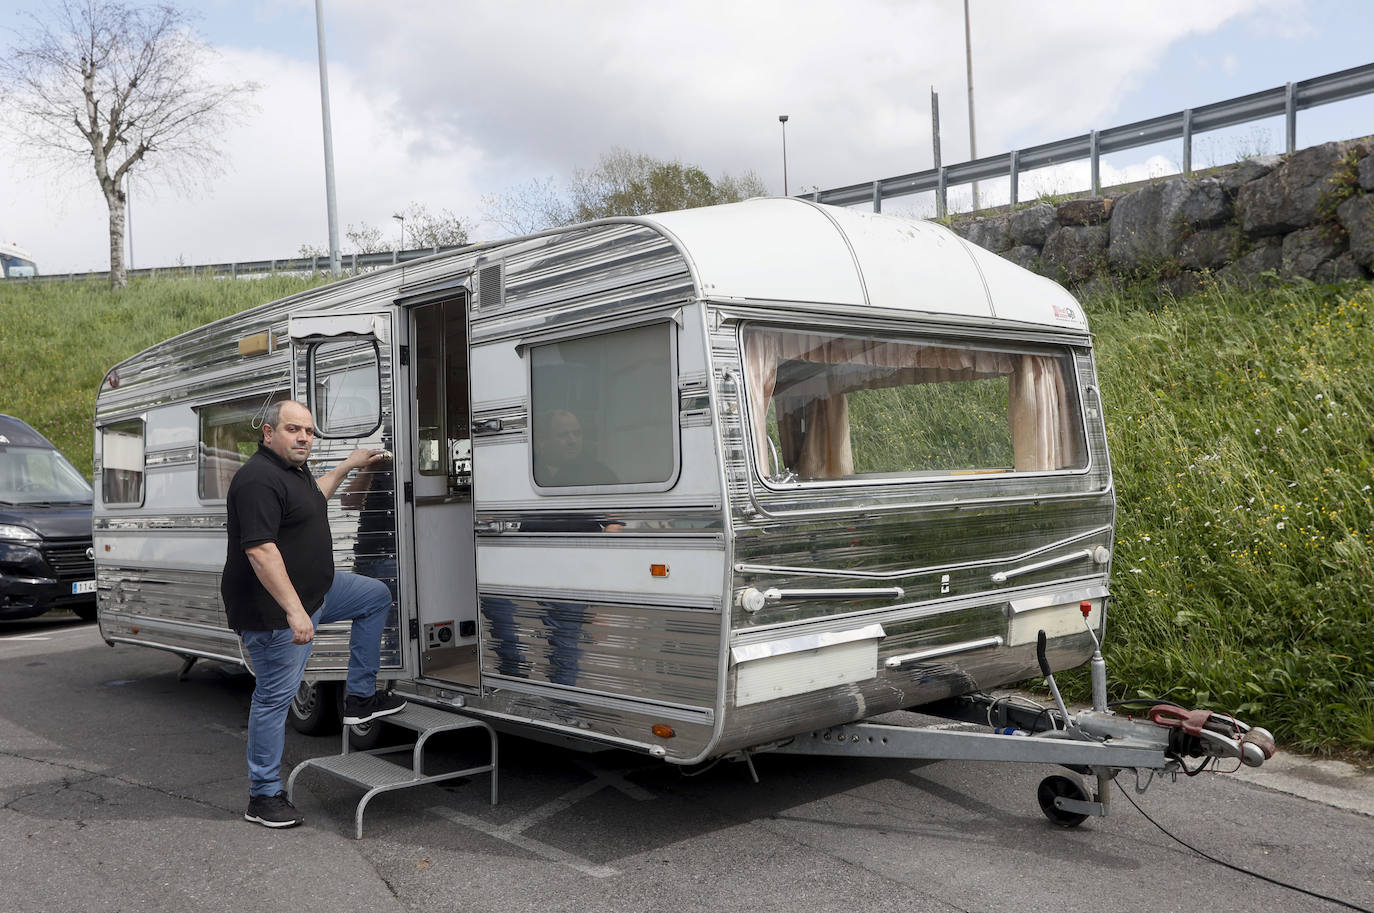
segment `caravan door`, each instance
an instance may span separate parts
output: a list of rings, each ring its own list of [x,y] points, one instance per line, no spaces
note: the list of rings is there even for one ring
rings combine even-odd
[[[293,351],[292,397],[310,407],[317,430],[310,464],[316,475],[343,460],[354,448],[365,447],[396,452],[393,394],[392,316],[389,312],[293,317],[288,328]],[[329,503],[329,520],[333,537],[335,568],[382,580],[391,589],[393,604],[382,639],[381,668],[383,678],[410,678],[414,671],[405,639],[411,626],[399,594],[403,575],[397,574],[403,549],[399,549],[396,461],[385,461],[350,474]],[[317,633],[307,669],[312,678],[341,678],[347,671],[349,625],[345,622],[322,626]]]

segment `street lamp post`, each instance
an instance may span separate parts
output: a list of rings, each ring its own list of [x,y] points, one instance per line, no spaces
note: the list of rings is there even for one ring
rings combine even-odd
[[[405,219],[404,215],[398,213],[393,215],[392,218],[400,223],[400,243],[397,251],[404,249],[405,245],[405,238],[404,229]]]
[[[783,174],[784,180],[784,196],[788,196],[787,160],[786,143],[786,123],[789,119],[789,115],[783,114],[778,117],[782,131]]]
[[[337,209],[335,191],[332,134],[328,88],[323,11],[323,0],[315,0],[320,78],[327,209],[331,273],[336,278],[342,274],[339,249]]]

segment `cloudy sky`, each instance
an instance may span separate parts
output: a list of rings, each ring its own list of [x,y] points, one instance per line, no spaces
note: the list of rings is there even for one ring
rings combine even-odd
[[[944,163],[964,161],[969,152],[962,2],[956,0],[411,0],[383,5],[371,0],[324,0],[340,227],[368,223],[391,235],[400,228],[390,215],[415,201],[472,221],[477,240],[504,234],[484,219],[483,197],[549,178],[559,184],[614,146],[700,165],[713,174],[756,172],[774,194],[783,192],[781,114],[785,114],[789,190],[823,189],[929,168],[932,163],[930,92],[939,92]],[[1371,62],[1366,0],[1042,0],[971,0],[978,151],[990,155],[1249,93]],[[314,0],[172,0],[197,13],[197,32],[215,50],[214,77],[260,84],[253,113],[223,136],[219,171],[178,188],[147,170],[130,191],[134,267],[295,256],[302,244],[327,245]],[[106,211],[87,162],[62,170],[36,166],[0,137],[0,236],[30,250],[45,273],[108,267]],[[1374,98],[1300,113],[1299,146],[1374,132]],[[1278,121],[1197,138],[1193,159],[1198,167],[1256,152],[1282,152],[1283,124]],[[1175,172],[1181,150],[1165,146],[1117,156],[1105,163],[1107,177]],[[1086,186],[1086,165],[1022,180],[1022,196]],[[24,11],[46,16],[42,0],[0,0],[0,21],[22,28]],[[930,202],[912,199],[906,210],[919,215]],[[16,33],[0,31],[0,52]]]

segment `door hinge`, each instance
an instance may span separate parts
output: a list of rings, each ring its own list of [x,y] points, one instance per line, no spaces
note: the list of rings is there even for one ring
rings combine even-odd
[[[409,639],[413,641],[419,639],[419,621],[415,618],[411,618],[408,622]]]
[[[405,481],[403,488],[404,503],[412,503],[414,499],[413,482],[409,481]]]
[[[410,362],[409,360],[410,350],[408,345],[402,345],[398,346],[399,362],[402,366],[408,366]]]

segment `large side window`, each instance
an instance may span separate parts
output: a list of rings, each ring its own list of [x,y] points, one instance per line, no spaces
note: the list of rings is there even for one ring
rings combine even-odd
[[[751,328],[744,335],[744,358],[757,465],[764,476],[774,482],[833,480],[905,475],[936,476],[1082,469],[1088,458],[1070,351],[1016,351],[980,345]]]
[[[673,325],[666,322],[532,347],[530,351],[533,477],[541,488],[574,488],[609,485],[666,486],[677,473],[677,411],[675,403]]]
[[[199,419],[198,492],[201,500],[221,500],[227,497],[230,482],[239,469],[256,451],[261,438],[261,419],[270,403],[285,399],[285,394],[277,394],[266,401],[260,396],[203,406],[197,410]]]
[[[310,406],[318,434],[322,437],[342,437],[365,436],[375,431],[381,423],[380,391],[381,375],[378,347],[373,340],[342,339],[316,343],[311,348],[309,367],[310,381]]]
[[[101,480],[102,502],[107,505],[141,505],[144,498],[144,444],[145,438],[144,423],[142,419],[131,419],[106,425],[101,429],[102,441],[102,476]]]

